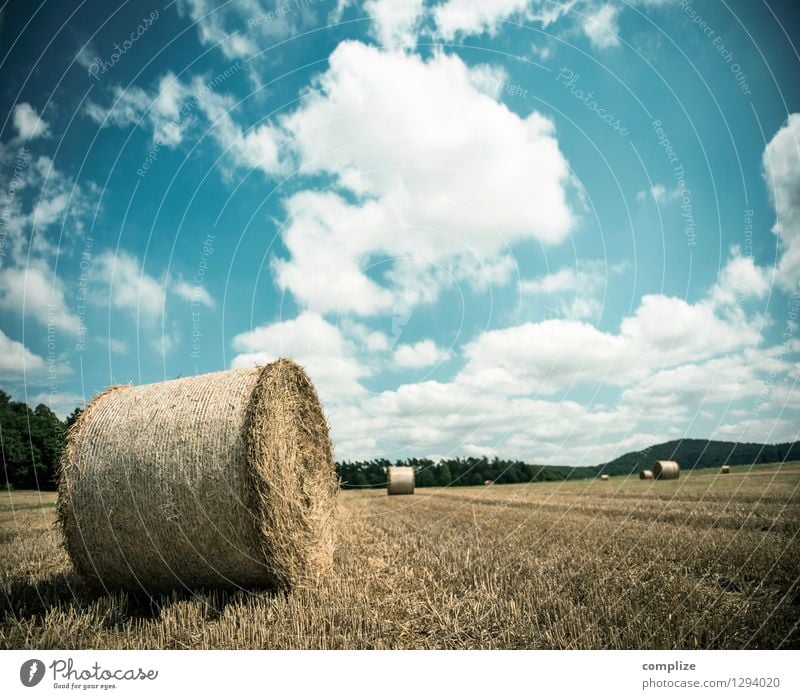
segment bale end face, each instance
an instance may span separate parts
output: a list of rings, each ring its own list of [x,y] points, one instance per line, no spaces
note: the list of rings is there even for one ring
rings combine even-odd
[[[658,460],[654,462],[652,469],[654,479],[659,480],[664,480],[679,479],[680,469],[678,462],[666,460]]]
[[[398,495],[413,494],[415,487],[415,475],[413,467],[389,467],[387,471],[387,495]]]

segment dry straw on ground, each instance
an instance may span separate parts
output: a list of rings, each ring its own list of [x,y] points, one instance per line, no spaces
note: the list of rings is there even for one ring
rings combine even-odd
[[[389,495],[394,495],[413,494],[415,486],[415,476],[413,467],[389,467],[387,474],[387,491]]]
[[[92,584],[107,588],[124,588],[149,592],[185,587],[288,587],[324,571],[331,563],[337,487],[327,424],[314,387],[302,368],[285,358],[263,367],[220,372],[148,385],[111,387],[94,398],[71,430],[60,468],[58,512],[67,550],[77,570]]]
[[[669,480],[679,478],[680,469],[678,462],[665,460],[656,460],[653,465],[652,470],[654,478],[660,480]]]
[[[723,465],[721,468],[721,473],[724,474],[729,474],[731,469],[729,465]]]

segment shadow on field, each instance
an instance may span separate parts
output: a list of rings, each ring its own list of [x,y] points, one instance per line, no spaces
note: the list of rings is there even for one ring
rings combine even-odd
[[[245,597],[274,597],[277,593],[268,590],[250,591],[217,589],[211,590],[182,590],[160,595],[150,595],[144,592],[108,591],[88,586],[73,570],[57,573],[33,583],[20,580],[6,580],[2,585],[0,599],[0,616],[4,621],[13,620],[20,622],[38,617],[43,618],[54,611],[66,614],[86,614],[93,616],[108,628],[118,627],[135,620],[156,620],[173,605],[189,602],[198,605],[202,618],[207,621],[213,621],[221,617],[229,604],[240,604]]]

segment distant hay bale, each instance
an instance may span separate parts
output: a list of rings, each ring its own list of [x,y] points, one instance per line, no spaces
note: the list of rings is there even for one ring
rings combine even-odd
[[[721,468],[721,473],[724,474],[729,474],[731,469],[729,465],[723,465]]]
[[[652,469],[654,479],[660,480],[679,479],[680,468],[678,462],[665,460],[658,460],[654,462]]]
[[[609,475],[607,474],[604,474],[600,475],[600,480],[604,481],[608,481],[609,479]]]
[[[489,486],[494,484],[494,481],[492,480],[485,480],[484,483],[485,486]]]
[[[413,467],[389,467],[387,475],[387,489],[388,495],[394,495],[413,494],[415,486],[415,476]]]
[[[650,470],[644,470],[640,472],[639,477],[641,480],[653,479],[653,472]]]
[[[254,587],[287,588],[331,566],[337,485],[327,424],[316,392],[304,369],[283,358],[267,366],[227,371],[140,386],[114,386],[94,397],[70,431],[59,470],[58,512],[67,550],[77,570],[94,585],[154,592],[184,587]]]

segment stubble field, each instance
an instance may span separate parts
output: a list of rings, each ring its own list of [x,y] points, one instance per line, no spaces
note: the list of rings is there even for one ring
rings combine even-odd
[[[729,476],[713,470],[687,474],[677,481],[657,483],[630,478],[525,485],[417,490],[414,496],[386,497],[384,490],[344,491],[339,498],[338,543],[332,575],[286,594],[241,591],[185,591],[156,601],[121,593],[92,595],[74,574],[55,527],[54,493],[16,492],[0,494],[0,648],[557,648],[800,648],[800,462],[733,469]]]

